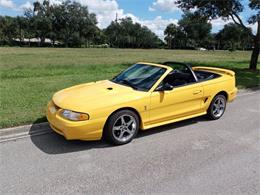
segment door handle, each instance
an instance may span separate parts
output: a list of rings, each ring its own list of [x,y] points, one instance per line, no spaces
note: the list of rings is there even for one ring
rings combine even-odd
[[[201,90],[195,90],[197,91],[193,91],[193,93],[194,95],[199,94],[203,91]]]

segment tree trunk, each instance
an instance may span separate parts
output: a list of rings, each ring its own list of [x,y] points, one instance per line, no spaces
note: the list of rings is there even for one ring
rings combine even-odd
[[[69,37],[69,36],[66,35],[65,38],[65,48],[68,48],[69,43],[68,45],[68,43],[69,39],[68,41]]]
[[[20,44],[19,42],[21,48],[22,45],[22,29],[20,28],[22,28],[20,24],[19,27],[19,36]]]
[[[254,40],[254,47],[251,57],[250,65],[249,69],[254,70],[258,69],[257,68],[257,64],[259,55],[260,47],[260,21],[258,21],[258,25],[256,37],[255,35]]]
[[[43,47],[45,42],[45,37],[40,37],[40,46]]]
[[[256,70],[257,69],[257,65],[259,53],[260,49],[259,46],[256,46],[256,43],[251,56],[250,67],[248,67],[252,70]]]

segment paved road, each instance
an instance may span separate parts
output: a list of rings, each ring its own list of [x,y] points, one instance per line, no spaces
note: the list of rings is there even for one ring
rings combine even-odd
[[[260,188],[260,91],[249,94],[243,94],[234,102],[229,105],[223,118],[217,121],[209,121],[202,117],[150,130],[142,133],[130,144],[118,147],[113,147],[101,142],[95,142],[65,141],[61,136],[54,134],[25,138],[0,144],[1,157],[0,188],[0,194],[135,194],[253,194],[260,194]]]

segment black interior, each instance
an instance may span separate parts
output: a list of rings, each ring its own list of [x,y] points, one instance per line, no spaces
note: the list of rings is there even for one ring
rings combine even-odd
[[[218,78],[220,75],[210,72],[204,71],[197,71],[195,70],[194,72],[199,82],[200,81],[209,80],[214,78]]]
[[[199,82],[216,78],[220,76],[220,75],[213,73],[205,71],[193,71],[189,65],[184,63],[176,62],[166,62],[162,64],[169,66],[173,68],[173,71],[169,73],[163,81],[163,83],[167,83],[172,86],[175,87],[185,85],[192,83]]]
[[[192,74],[188,73],[178,72],[173,71],[173,73],[172,71],[169,75],[168,74],[164,80],[164,82],[169,84],[173,86],[174,87],[188,84],[189,83],[195,82],[195,80]]]

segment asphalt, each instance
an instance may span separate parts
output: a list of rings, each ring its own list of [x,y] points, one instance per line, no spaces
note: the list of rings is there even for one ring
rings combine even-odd
[[[260,91],[253,91],[240,94],[236,100],[228,105],[225,115],[220,120],[214,121],[201,117],[141,132],[132,143],[122,146],[114,147],[101,141],[95,142],[67,141],[62,137],[54,133],[42,134],[28,136],[21,139],[14,139],[0,143],[0,194],[134,194],[260,194]],[[31,129],[37,132],[37,126],[32,125]]]

